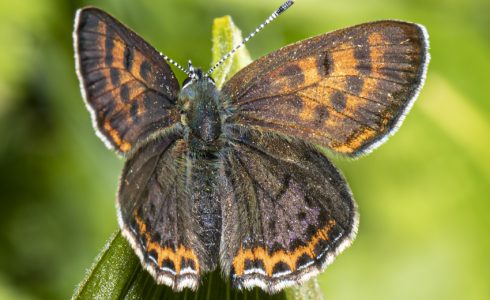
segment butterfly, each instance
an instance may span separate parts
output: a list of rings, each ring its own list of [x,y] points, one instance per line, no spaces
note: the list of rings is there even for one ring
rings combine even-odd
[[[218,90],[211,76],[191,66],[186,71],[189,76],[180,86],[165,57],[130,29],[100,9],[89,7],[77,11],[74,33],[75,60],[82,93],[98,136],[111,148],[126,159],[117,193],[117,211],[120,228],[146,269],[158,283],[167,285],[178,291],[186,288],[197,289],[204,274],[219,267],[224,277],[239,289],[259,287],[270,294],[304,281],[324,270],[356,237],[359,217],[356,204],[344,178],[324,154],[324,149],[343,157],[357,157],[374,149],[396,131],[415,100],[423,84],[429,59],[427,32],[423,26],[401,21],[379,21],[358,25],[313,37],[282,48],[255,61],[241,70]]]

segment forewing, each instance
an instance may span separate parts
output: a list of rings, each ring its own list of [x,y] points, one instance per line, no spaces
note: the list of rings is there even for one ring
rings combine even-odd
[[[266,129],[301,138],[326,147],[338,153],[353,156],[369,151],[378,145],[399,126],[404,116],[410,108],[423,83],[429,58],[427,34],[424,28],[420,25],[396,21],[380,21],[360,25],[336,31],[305,40],[281,49],[257,60],[234,76],[223,88],[224,93],[236,107],[236,113],[227,121]]]
[[[304,143],[295,139],[286,139],[280,135],[247,129],[239,126],[230,126],[225,130],[229,140],[223,151],[220,174],[221,182],[220,192],[223,217],[222,222],[223,226],[220,253],[221,268],[226,275],[230,276],[233,284],[239,288],[251,288],[257,285],[268,292],[273,293],[293,284],[302,282],[326,268],[341,251],[352,242],[357,231],[358,218],[355,204],[345,180],[323,154]]]
[[[122,175],[118,195],[118,206],[119,222],[123,234],[129,241],[144,266],[160,284],[166,284],[178,292],[185,287],[197,289],[202,272],[208,271],[204,246],[196,236],[197,226],[192,215],[192,204],[185,186],[186,174],[184,161],[187,147],[182,137],[182,130],[173,130],[162,134],[156,138],[148,141],[131,154],[126,163]]]
[[[74,43],[76,58],[77,73],[80,81],[82,92],[88,108],[92,115],[93,122],[99,136],[109,148],[113,148],[120,153],[126,153],[135,145],[137,141],[145,138],[155,131],[173,125],[179,115],[174,107],[179,89],[178,83],[173,73],[168,65],[157,51],[134,32],[106,13],[96,8],[86,8],[78,11],[76,16],[74,34]]]

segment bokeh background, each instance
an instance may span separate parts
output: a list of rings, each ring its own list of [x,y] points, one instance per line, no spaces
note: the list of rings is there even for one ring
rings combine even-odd
[[[357,240],[319,279],[326,299],[490,299],[490,0],[345,0],[341,1],[297,0],[296,5],[248,44],[252,57],[256,58],[289,43],[338,28],[378,19],[402,19],[424,24],[430,33],[432,59],[425,87],[399,132],[384,145],[370,155],[354,161],[336,161],[350,183],[361,212],[361,223]],[[118,177],[123,163],[101,143],[95,135],[81,97],[74,67],[71,32],[75,9],[87,5],[95,5],[108,11],[138,32],[158,49],[183,64],[190,58],[195,64],[208,68],[211,57],[211,25],[214,17],[230,14],[244,33],[252,30],[280,4],[281,0],[214,1],[200,0],[159,1],[139,0],[68,1],[64,0],[0,1],[0,299],[65,299],[69,297],[104,243],[117,227],[114,203]]]

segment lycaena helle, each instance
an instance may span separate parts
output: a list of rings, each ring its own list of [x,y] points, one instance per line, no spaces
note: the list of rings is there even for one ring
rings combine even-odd
[[[107,145],[126,159],[117,196],[117,215],[122,232],[136,252],[143,266],[159,282],[179,291],[185,288],[197,289],[203,274],[218,268],[238,288],[259,287],[271,293],[304,281],[324,270],[354,239],[358,224],[357,208],[346,181],[323,153],[322,147],[341,156],[356,157],[377,147],[398,128],[416,98],[423,83],[429,58],[427,33],[423,26],[400,21],[379,21],[358,25],[317,36],[282,48],[255,61],[236,74],[218,90],[211,76],[216,66],[206,73],[195,67],[179,68],[188,75],[181,88],[169,64],[179,65],[159,52],[119,21],[97,8],[85,8],[77,11],[74,34],[77,70],[82,92],[98,135]],[[288,0],[266,20],[256,31],[286,10],[293,2]],[[220,63],[232,55],[234,51],[222,59]]]

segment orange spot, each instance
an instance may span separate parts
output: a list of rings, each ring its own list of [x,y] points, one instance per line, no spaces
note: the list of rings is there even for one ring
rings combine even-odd
[[[163,261],[167,259],[171,260],[174,264],[176,273],[180,273],[181,267],[181,263],[184,258],[192,260],[194,263],[196,272],[199,272],[199,262],[196,255],[191,249],[187,248],[182,245],[175,250],[169,247],[162,247],[156,242],[151,241],[151,237],[146,225],[135,213],[134,216],[137,224],[139,228],[139,232],[144,235],[147,241],[147,250],[148,252],[153,250],[157,252],[158,258],[158,265],[161,266],[163,265]]]
[[[350,138],[348,139],[346,143],[340,145],[336,145],[332,147],[335,150],[341,153],[351,153],[360,148],[367,141],[374,137],[374,136],[379,132],[371,128],[365,128],[359,132],[355,134]]]
[[[106,120],[104,123],[104,128],[106,131],[111,137],[114,142],[119,148],[122,152],[126,152],[130,150],[131,148],[131,144],[127,143],[129,142],[124,141],[120,138],[119,134],[116,130],[112,128],[109,122],[109,121]]]
[[[383,35],[378,32],[374,32],[370,34],[368,38],[369,45],[380,45],[385,43],[385,41],[383,37]]]
[[[131,145],[127,142],[123,142],[120,147],[120,150],[123,152],[127,152],[131,149]]]
[[[105,52],[104,53],[106,52],[105,45],[104,35],[107,34],[106,31],[106,24],[103,22],[98,22],[97,28],[96,32],[104,34],[97,37],[97,43],[100,49],[101,49]]]
[[[351,43],[345,43],[345,45],[341,45],[346,49],[341,49],[335,50],[330,53],[332,65],[330,66],[331,70],[331,75],[336,76],[354,75],[358,74],[358,71],[354,69],[357,63],[357,60],[354,55],[355,51],[354,45]]]
[[[262,247],[258,247],[251,249],[243,249],[242,244],[232,263],[237,276],[241,276],[244,274],[245,264],[245,260],[259,260],[263,262],[265,270],[268,276],[272,276],[273,269],[276,264],[280,262],[286,263],[289,267],[291,271],[295,271],[297,261],[304,253],[313,258],[315,257],[314,249],[319,240],[328,240],[328,233],[336,223],[335,220],[330,220],[324,228],[319,229],[306,246],[302,246],[291,252],[282,250],[279,250],[270,254]]]
[[[385,43],[383,37],[380,33],[372,33],[368,38],[369,45],[378,45],[378,47],[371,47],[370,50],[370,59],[373,63],[372,64],[372,73],[374,77],[377,77],[382,75],[378,72],[380,68],[384,67],[384,59],[385,47],[379,47],[379,45],[383,45]]]
[[[297,66],[301,68],[304,76],[304,81],[302,85],[303,86],[309,86],[314,84],[322,80],[323,74],[319,74],[318,60],[317,56],[312,56],[304,58],[298,61],[297,62]]]
[[[304,106],[301,111],[299,115],[300,119],[304,121],[310,121],[314,119],[315,118],[314,115],[315,109],[318,105],[314,103],[311,102],[313,101],[304,101],[303,99],[303,104]]]
[[[286,94],[305,87],[310,86],[322,80],[322,75],[318,71],[318,58],[315,56],[309,56],[293,62],[282,65],[271,73],[268,77],[276,79],[271,87],[273,90],[272,94]],[[292,68],[299,73],[290,74],[285,76],[284,73],[285,72]],[[301,80],[294,80],[299,78]]]

